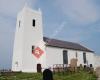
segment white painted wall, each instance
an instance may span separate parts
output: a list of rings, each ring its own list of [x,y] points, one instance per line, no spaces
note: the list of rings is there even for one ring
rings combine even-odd
[[[21,71],[22,67],[22,60],[23,46],[23,34],[24,36],[23,31],[23,27],[24,29],[23,25],[24,21],[23,22],[24,18],[24,14],[23,17],[21,12],[20,12],[17,17],[16,29],[15,36],[14,44],[13,53],[12,66],[12,70],[15,71]],[[22,27],[19,27],[19,19],[21,21],[21,25],[20,26]],[[15,63],[18,62],[18,65]]]
[[[48,46],[46,47],[46,51],[47,57],[46,55],[47,61],[46,62],[48,67],[52,67],[54,63],[55,64],[63,64],[63,50],[67,50],[68,52],[68,64],[70,64],[70,60],[73,58],[76,58],[76,53],[77,51],[77,56],[78,62],[77,63],[79,67],[80,64],[85,65],[83,61],[83,51],[73,50],[61,48],[54,47]],[[94,67],[94,53],[88,52],[86,52],[86,56],[87,58],[88,64],[93,64]]]
[[[95,67],[95,56],[94,55],[96,54],[89,52],[85,52],[88,54],[86,54],[88,65],[93,64],[93,67]]]
[[[43,41],[42,23],[42,14],[40,10],[38,11],[34,11],[27,7],[23,7],[25,8],[20,12],[22,13],[18,16],[17,25],[15,38],[14,47],[13,60],[12,65],[13,63],[12,68],[12,70],[15,71],[32,72],[37,72],[37,65],[38,63],[42,64],[42,67],[46,67],[46,59],[45,48],[44,44],[45,45]],[[40,44],[39,46],[39,43],[42,44],[42,50],[44,50],[44,54],[38,59],[32,54],[32,45],[36,47],[41,46]],[[34,18],[36,21],[36,26],[34,27],[32,26],[32,22]],[[21,25],[19,28],[18,23],[20,19],[21,23]],[[19,65],[17,66],[16,67],[15,61],[17,61]]]

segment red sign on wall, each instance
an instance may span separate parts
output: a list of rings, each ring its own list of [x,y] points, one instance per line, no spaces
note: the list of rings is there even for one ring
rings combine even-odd
[[[40,58],[44,52],[43,50],[38,47],[36,48],[32,51],[32,53],[36,58]]]

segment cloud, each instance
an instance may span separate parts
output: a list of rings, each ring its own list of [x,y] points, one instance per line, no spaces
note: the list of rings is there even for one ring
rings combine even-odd
[[[62,39],[74,42],[83,43],[84,41],[84,44],[89,41],[91,42],[91,41],[93,42],[93,40],[90,39],[95,37],[92,35],[96,35],[94,34],[98,35],[95,33],[99,33],[100,29],[99,24],[100,26],[99,22],[100,18],[100,10],[99,12],[100,5],[99,7],[95,4],[97,3],[91,2],[94,0],[55,0],[54,6],[55,5],[58,9],[59,11],[63,13],[65,18],[66,18],[66,22],[69,24],[66,24],[66,26],[62,32],[58,37],[60,38],[64,38]],[[91,44],[93,45],[95,44]]]
[[[89,0],[56,0],[57,7],[58,5],[59,7],[66,16],[68,16],[71,21],[75,24],[86,24],[91,23],[96,21],[100,18],[99,13],[97,10],[96,6],[94,6],[96,5],[92,3],[92,0],[91,1]]]
[[[17,13],[23,8],[26,2],[27,2],[27,4],[31,7],[35,5],[36,0],[0,0],[0,14],[5,14],[6,16],[9,15],[7,16],[12,16],[16,17]]]

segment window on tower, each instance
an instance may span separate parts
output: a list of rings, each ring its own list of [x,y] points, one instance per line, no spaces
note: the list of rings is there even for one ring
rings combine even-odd
[[[33,27],[35,27],[35,22],[36,22],[34,18],[32,23]]]
[[[34,46],[32,46],[32,54],[34,50]]]

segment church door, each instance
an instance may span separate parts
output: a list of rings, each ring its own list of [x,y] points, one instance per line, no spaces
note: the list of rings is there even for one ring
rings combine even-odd
[[[43,72],[41,71],[42,67],[41,69],[41,64],[37,64],[37,72]]]

